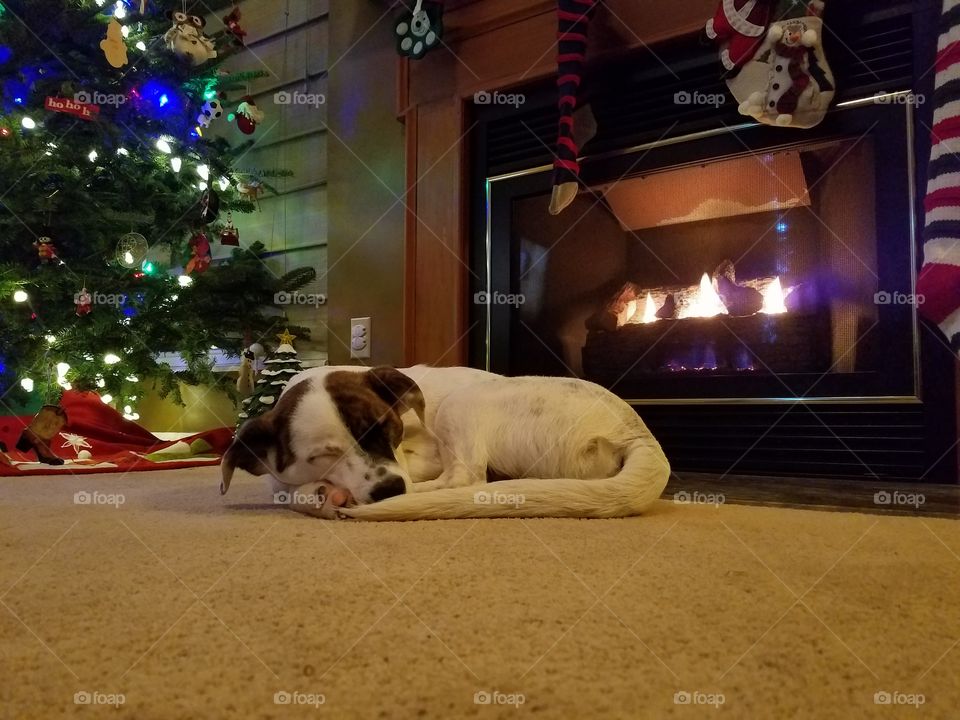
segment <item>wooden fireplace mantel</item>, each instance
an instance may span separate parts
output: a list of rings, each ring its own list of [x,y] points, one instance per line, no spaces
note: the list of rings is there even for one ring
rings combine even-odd
[[[479,91],[504,90],[555,74],[556,10],[555,0],[447,0],[444,18],[446,47],[432,52],[419,61],[400,60],[397,106],[406,128],[407,169],[404,339],[406,361],[450,365],[466,364],[469,308],[468,227],[468,199],[470,107],[466,100]],[[595,16],[588,56],[594,59],[643,47],[673,37],[699,31],[716,10],[717,0],[689,0],[679,3],[656,0],[605,0]]]

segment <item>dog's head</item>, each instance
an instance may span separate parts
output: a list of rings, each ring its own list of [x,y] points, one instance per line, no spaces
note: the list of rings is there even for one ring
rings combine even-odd
[[[257,475],[270,475],[285,486],[297,486],[319,481],[346,491],[355,502],[364,504],[404,493],[409,479],[400,461],[398,448],[403,438],[402,414],[412,409],[423,423],[424,399],[421,390],[413,380],[394,368],[380,367],[360,372],[333,371],[316,378],[303,380],[293,385],[282,395],[275,408],[243,425],[223,459],[221,493],[226,494],[236,467]]]

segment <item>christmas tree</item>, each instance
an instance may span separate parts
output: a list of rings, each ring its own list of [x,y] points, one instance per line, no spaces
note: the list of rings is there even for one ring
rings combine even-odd
[[[289,329],[279,336],[280,345],[275,353],[266,360],[255,386],[253,395],[243,401],[243,407],[238,417],[238,426],[243,424],[248,419],[257,417],[275,406],[283,390],[293,376],[300,372],[303,368],[293,344],[296,337],[290,333]]]
[[[264,246],[248,238],[243,249],[229,213],[254,212],[261,194],[272,190],[269,179],[290,174],[273,167],[240,172],[235,165],[250,148],[263,114],[244,93],[250,81],[264,73],[231,73],[223,63],[244,50],[238,10],[223,18],[213,13],[209,25],[181,0],[0,0],[0,173],[5,179],[0,197],[0,401],[27,402],[31,391],[51,402],[63,387],[96,390],[123,408],[149,380],[164,394],[177,391],[178,382],[229,383],[213,374],[209,352],[214,347],[237,354],[285,321],[271,305],[276,293],[299,288],[315,276],[313,269],[301,269],[278,279],[263,262]],[[156,358],[164,352],[180,353],[188,369],[178,374]],[[210,245],[237,245],[228,260],[211,262]],[[204,12],[225,11],[226,1],[197,4]]]

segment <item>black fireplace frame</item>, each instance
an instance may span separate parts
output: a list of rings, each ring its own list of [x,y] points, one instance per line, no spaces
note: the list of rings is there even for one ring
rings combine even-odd
[[[733,403],[643,403],[635,406],[660,441],[676,470],[725,474],[840,477],[956,483],[958,474],[957,361],[936,328],[911,316],[919,331],[918,361],[912,391],[885,398],[833,400],[826,394],[817,402],[779,398]],[[677,108],[669,101],[676,90],[726,93],[714,45],[690,35],[647,50],[593,65],[584,82],[600,124],[599,136],[584,149],[584,178],[588,184],[601,179],[598,174],[629,167],[630,150],[668,140],[673,165],[681,164],[683,153],[693,151],[695,141],[723,144],[721,133],[731,129],[755,147],[810,143],[812,134],[746,124],[731,100],[719,108]],[[837,109],[816,132],[823,137],[850,137],[849,129],[876,110],[873,96],[912,91],[932,98],[932,72],[940,4],[937,0],[854,0],[829,6],[825,21],[832,29],[824,41],[838,79]],[[498,196],[511,182],[533,196],[549,189],[547,171],[556,128],[555,89],[549,81],[512,89],[525,95],[524,107],[474,106],[471,128],[471,213],[470,236],[471,295],[490,290],[510,293],[509,243],[498,242],[511,219],[500,214],[511,205]],[[508,372],[509,307],[472,304],[469,360],[473,366]],[[924,188],[933,103],[913,108],[900,106],[909,128],[917,121],[913,152],[898,152],[897,171],[912,179],[915,190]],[[915,199],[914,208],[905,207],[894,225],[911,228],[901,247],[910,254],[911,272],[920,260],[916,230],[922,221],[922,204]],[[733,145],[733,155],[745,151]]]

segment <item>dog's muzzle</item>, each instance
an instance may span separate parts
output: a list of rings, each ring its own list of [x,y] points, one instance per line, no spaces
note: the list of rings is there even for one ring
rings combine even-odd
[[[377,502],[392,497],[404,494],[406,490],[405,481],[398,475],[389,475],[372,489],[370,496],[371,502]]]

